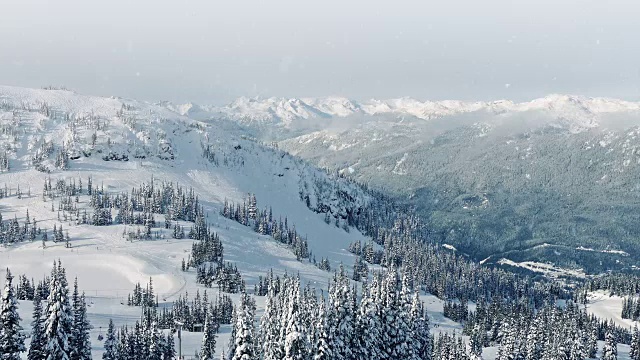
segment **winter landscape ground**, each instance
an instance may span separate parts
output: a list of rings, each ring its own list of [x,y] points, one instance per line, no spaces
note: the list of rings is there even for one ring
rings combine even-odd
[[[249,295],[255,299],[255,325],[258,329],[269,298],[253,291],[272,269],[274,275],[299,277],[303,288],[308,284],[325,297],[335,279],[334,270],[343,265],[347,275],[356,272],[354,265],[366,253],[354,254],[353,243],[372,244],[371,251],[380,253],[384,260],[367,261],[369,270],[383,270],[391,264],[410,265],[409,256],[393,253],[403,239],[413,245],[410,234],[418,234],[422,228],[408,229],[410,222],[398,211],[400,219],[386,241],[373,243],[361,222],[367,210],[382,205],[377,193],[333,172],[327,172],[268,143],[263,143],[252,132],[245,133],[233,122],[200,115],[165,104],[152,104],[128,99],[87,96],[64,90],[23,88],[0,86],[0,150],[2,160],[0,210],[5,225],[0,253],[0,277],[4,280],[7,267],[15,277],[14,286],[21,274],[37,282],[50,274],[53,264],[59,260],[64,267],[70,285],[76,277],[80,291],[85,292],[92,357],[97,359],[103,356],[109,322],[132,329],[145,313],[144,307],[127,305],[137,283],[146,284],[151,277],[159,309],[168,309],[183,296],[207,292],[212,299],[221,291],[220,284],[202,285],[196,268],[211,261],[182,270],[186,259],[189,263],[195,238],[174,236],[181,225],[188,234],[201,216],[210,232],[220,236],[225,260],[237,267]],[[137,189],[153,186],[157,192],[170,185],[196,195],[198,207],[192,220],[176,215],[173,208],[166,213],[148,210],[149,204],[138,204],[143,209],[130,212],[145,217],[143,222],[119,221],[116,215],[126,213],[118,204],[96,206],[96,201],[128,193],[132,200]],[[478,304],[492,298],[464,294],[454,285],[442,285],[442,294],[432,289],[416,280],[416,288],[425,307],[432,335],[443,333],[461,335],[467,347],[477,340],[478,330],[464,331],[468,319],[456,319],[444,309],[452,303],[465,302],[474,313]],[[636,322],[621,317],[623,298],[634,294],[630,292],[610,296],[608,288],[594,288],[587,290],[586,312],[613,323],[602,328],[605,332],[629,330]],[[275,240],[271,227],[263,229],[259,216],[245,224],[227,213],[228,204],[251,206],[251,198],[257,199],[253,211],[275,220],[285,220],[298,235],[291,243]],[[558,304],[577,297],[586,275],[574,269],[556,276],[543,276],[536,280],[559,297]],[[508,358],[507,351],[518,353],[517,346],[507,349],[507,335],[480,344],[482,359]],[[435,253],[471,269],[489,269],[495,263],[478,264],[456,254],[456,248],[436,242]],[[202,350],[203,331],[182,331],[182,353],[189,359]],[[33,302],[21,299],[18,304],[27,347],[31,338]],[[235,323],[220,326],[215,347],[216,359],[229,349],[228,342],[233,335]],[[329,109],[338,114],[354,106],[336,98],[314,108],[319,122],[324,118],[318,109]],[[401,102],[358,105],[359,111],[395,111]],[[529,278],[520,288],[533,304],[543,294]],[[23,224],[28,216],[36,234],[26,226],[22,241],[13,241],[12,221]],[[540,273],[558,273],[554,265],[526,263]],[[630,347],[619,336],[618,359],[629,359]],[[108,208],[109,223],[98,225],[93,213]],[[526,310],[504,310],[523,299],[514,297],[495,313],[510,312],[525,314]],[[501,333],[515,332],[514,338],[532,336],[513,327],[499,327]],[[235,291],[227,291],[241,313],[243,295]],[[64,229],[63,239],[53,242],[53,227]],[[487,104],[455,105],[472,112]],[[596,331],[589,326],[579,329],[581,339]],[[434,114],[448,111],[444,104],[435,104]],[[522,267],[525,259],[515,259],[506,265]],[[506,272],[486,275],[501,279],[509,276]],[[332,270],[321,269],[320,262],[326,259]],[[347,285],[359,287],[364,281],[347,281]],[[396,165],[398,173],[403,170],[403,157]],[[604,339],[597,339],[601,358]],[[317,351],[312,339],[303,342]],[[416,358],[431,358],[431,354],[412,355]],[[71,184],[79,190],[73,194],[68,193]],[[292,148],[295,140],[289,140],[286,149]],[[574,354],[572,359],[585,358],[583,354]],[[522,355],[529,354],[521,342]],[[147,225],[149,215],[156,225]],[[452,359],[463,354],[451,352]],[[504,323],[513,320],[504,314]],[[372,301],[383,301],[370,294]],[[425,268],[434,274],[440,270]],[[90,220],[81,219],[86,212]],[[414,271],[424,269],[415,264]]]

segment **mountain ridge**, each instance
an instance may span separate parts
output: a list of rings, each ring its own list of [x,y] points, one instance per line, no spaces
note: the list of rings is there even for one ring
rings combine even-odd
[[[183,115],[191,114],[202,120],[217,118],[225,118],[253,125],[275,125],[287,128],[297,121],[314,119],[341,118],[357,115],[370,116],[381,115],[410,116],[426,120],[467,113],[484,112],[493,114],[518,113],[533,111],[544,111],[555,117],[576,120],[601,114],[640,111],[640,101],[636,102],[604,97],[588,97],[579,95],[549,94],[547,96],[523,102],[516,102],[509,100],[479,101],[445,100],[432,101],[428,100],[423,101],[410,97],[356,101],[346,97],[332,96],[309,98],[282,98],[278,97],[260,98],[241,97],[224,106],[199,105],[192,103],[177,105],[166,103],[168,108]]]

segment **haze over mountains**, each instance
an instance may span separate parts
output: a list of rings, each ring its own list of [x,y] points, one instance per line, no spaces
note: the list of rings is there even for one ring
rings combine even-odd
[[[176,112],[200,119],[229,120],[239,124],[243,130],[263,141],[277,141],[280,148],[311,161],[319,166],[339,171],[359,181],[390,193],[415,206],[427,220],[434,240],[453,245],[460,251],[478,260],[498,261],[503,257],[519,261],[549,261],[555,264],[597,272],[611,268],[630,269],[635,265],[640,231],[636,225],[640,220],[639,167],[640,103],[607,98],[592,98],[568,95],[551,95],[528,102],[516,103],[506,100],[487,102],[444,101],[421,101],[409,98],[358,102],[340,97],[304,99],[257,99],[241,98],[224,107],[164,104]]]

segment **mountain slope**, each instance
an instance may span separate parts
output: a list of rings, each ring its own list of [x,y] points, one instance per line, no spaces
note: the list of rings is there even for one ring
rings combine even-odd
[[[639,143],[640,117],[639,103],[612,99],[559,95],[549,96],[521,104],[507,101],[485,102],[423,102],[407,99],[353,103],[352,110],[344,115],[326,112],[320,117],[282,119],[276,114],[259,123],[248,108],[223,116],[247,127],[264,141],[278,140],[281,148],[323,167],[340,171],[359,181],[387,191],[416,206],[426,220],[433,240],[453,245],[478,261],[490,257],[489,264],[505,257],[514,261],[546,261],[595,273],[609,269],[630,269],[639,265],[638,222]],[[306,100],[317,109],[321,100]]]
[[[141,228],[134,225],[93,226],[78,224],[67,217],[68,213],[57,211],[63,200],[48,200],[43,191],[43,183],[49,179],[54,185],[61,181],[87,184],[90,177],[95,187],[111,194],[127,192],[151,181],[157,184],[165,182],[193,189],[205,211],[211,230],[219,234],[225,249],[225,260],[235,263],[250,288],[272,268],[276,274],[299,274],[303,281],[325,290],[331,274],[316,267],[310,260],[297,260],[291,249],[247,227],[222,217],[220,213],[226,200],[242,204],[250,193],[256,195],[258,208],[270,207],[274,217],[284,219],[307,239],[313,258],[328,258],[333,268],[344,262],[348,269],[355,258],[346,250],[351,242],[367,240],[357,231],[345,232],[342,228],[326,223],[323,215],[308,209],[321,207],[342,222],[347,212],[371,202],[368,193],[348,181],[332,176],[278,150],[266,147],[252,140],[231,134],[222,127],[197,121],[159,106],[127,99],[84,96],[66,91],[15,88],[1,86],[0,91],[0,158],[8,160],[9,168],[0,170],[0,183],[3,187],[0,212],[5,220],[25,221],[27,212],[49,235],[54,226],[63,227],[70,238],[71,247],[48,240],[43,248],[41,240],[16,244],[4,244],[0,249],[2,271],[9,266],[15,275],[24,274],[37,280],[50,272],[51,263],[58,258],[62,261],[71,280],[77,275],[81,290],[86,290],[90,305],[89,315],[93,325],[94,356],[99,357],[101,345],[96,339],[104,330],[111,317],[118,326],[133,325],[140,315],[140,309],[122,305],[137,282],[146,283],[151,276],[161,301],[170,303],[186,292],[192,295],[206,288],[197,284],[195,271],[180,272],[181,261],[189,255],[193,241],[189,239],[173,239],[169,237],[145,241],[128,241],[123,234]],[[201,332],[185,335],[185,353],[192,353],[200,346]],[[20,306],[25,329],[29,328],[29,303],[22,300]],[[89,196],[83,195],[76,200],[79,209],[91,209]],[[227,326],[222,329],[218,352],[222,352],[229,330]],[[309,205],[300,199],[302,190],[309,198]],[[210,295],[217,295],[216,289],[209,289]]]

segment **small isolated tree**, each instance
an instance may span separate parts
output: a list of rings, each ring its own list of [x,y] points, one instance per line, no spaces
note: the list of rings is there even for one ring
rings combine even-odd
[[[26,351],[24,343],[24,337],[20,332],[22,329],[20,325],[20,317],[17,310],[17,303],[12,283],[13,277],[7,268],[5,286],[0,305],[0,359],[5,360],[21,360],[20,353]]]

